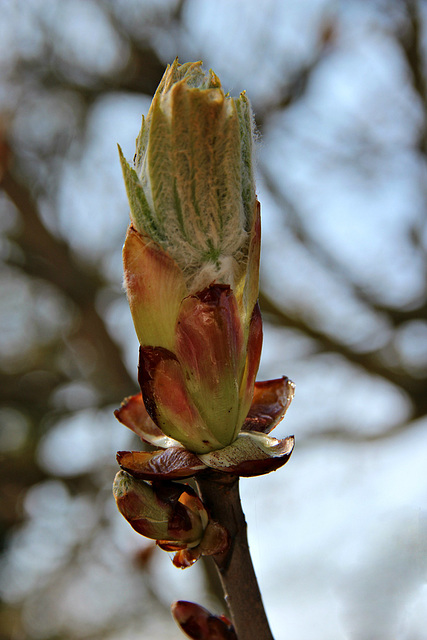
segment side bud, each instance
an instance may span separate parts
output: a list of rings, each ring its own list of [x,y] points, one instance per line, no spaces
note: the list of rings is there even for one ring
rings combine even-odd
[[[189,566],[202,555],[210,555],[224,550],[228,545],[228,534],[219,524],[209,521],[209,516],[201,501],[189,486],[170,482],[151,484],[145,481],[136,479],[124,471],[119,471],[114,479],[113,492],[118,509],[135,531],[144,536],[153,539],[164,550],[177,552],[174,564],[182,568]]]
[[[172,605],[171,610],[173,617],[182,630],[190,639],[197,640],[237,640],[237,636],[231,622],[223,615],[219,616],[215,615],[200,605],[186,601],[177,601]]]
[[[170,545],[179,548],[197,546],[201,540],[208,521],[208,516],[199,498],[191,493],[191,488],[175,483],[163,483],[156,487],[145,481],[137,480],[124,471],[119,471],[114,479],[113,492],[119,511],[137,532],[146,537],[157,540],[170,542]]]

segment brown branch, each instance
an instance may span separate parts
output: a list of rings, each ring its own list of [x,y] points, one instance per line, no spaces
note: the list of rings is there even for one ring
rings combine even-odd
[[[374,312],[378,314],[385,314],[391,326],[397,328],[411,320],[427,319],[427,286],[417,303],[407,307],[398,308],[378,302],[373,294],[355,283],[347,267],[332,256],[307,230],[301,215],[295,203],[278,186],[265,165],[260,164],[259,171],[265,184],[279,208],[287,214],[286,221],[286,228],[293,234],[296,242],[301,242],[308,250],[335,278],[339,278],[355,299],[366,305]]]
[[[317,45],[312,53],[312,57],[285,78],[282,84],[277,87],[273,101],[265,102],[256,107],[256,119],[257,127],[262,131],[268,124],[272,116],[278,112],[288,108],[300,99],[304,97],[313,75],[333,45],[335,37],[335,24],[334,19],[330,16],[325,15],[319,24],[318,38]]]
[[[55,286],[61,293],[66,295],[76,306],[80,312],[79,325],[75,333],[89,342],[96,352],[96,360],[93,373],[91,377],[94,385],[100,393],[102,401],[119,402],[135,388],[135,382],[130,376],[123,363],[121,351],[108,332],[104,322],[95,307],[95,300],[98,290],[105,284],[101,274],[91,266],[78,261],[66,243],[54,235],[44,226],[39,215],[37,205],[27,187],[19,182],[10,171],[6,170],[3,176],[1,187],[20,213],[23,223],[11,236],[23,250],[24,262],[16,265],[33,277],[41,278]]]
[[[409,376],[407,372],[392,369],[381,362],[379,351],[369,352],[356,352],[344,344],[335,340],[320,330],[313,327],[301,317],[295,317],[281,308],[267,295],[261,291],[259,298],[261,311],[273,317],[280,325],[301,331],[309,337],[317,341],[321,350],[338,354],[342,356],[351,363],[363,367],[368,374],[382,377],[405,391],[413,404],[414,409],[412,419],[418,418],[427,414],[427,395],[425,391],[426,377],[416,378]]]
[[[146,34],[142,33],[140,38],[130,33],[123,25],[111,9],[98,2],[98,6],[104,13],[119,38],[126,42],[129,50],[125,64],[108,75],[97,73],[76,63],[76,60],[65,57],[57,46],[50,30],[43,23],[38,25],[44,37],[43,54],[38,58],[30,59],[22,58],[17,60],[9,78],[12,82],[24,86],[28,83],[32,84],[36,81],[38,85],[48,91],[58,89],[75,93],[87,107],[93,104],[100,95],[104,95],[110,91],[121,91],[140,94],[153,95],[164,72],[165,63],[159,56],[156,50],[147,41]],[[178,2],[176,13],[172,12],[169,18],[170,22],[179,23],[181,10]],[[163,13],[160,21],[162,29],[167,28],[165,23],[168,19]]]
[[[325,442],[329,444],[332,441],[348,444],[355,445],[380,442],[394,437],[403,435],[414,429],[418,428],[420,424],[418,419],[414,420],[402,422],[389,426],[385,429],[378,431],[365,433],[349,428],[349,424],[336,424],[334,427],[322,429],[317,427],[305,435],[303,434],[298,437],[298,449],[300,450],[306,447],[318,446],[318,442]]]
[[[419,147],[423,154],[427,156],[427,84],[425,74],[425,62],[423,58],[422,37],[423,33],[421,12],[420,11],[417,0],[405,0],[407,18],[404,30],[399,34],[398,39],[405,57],[409,72],[410,72],[413,87],[421,102],[424,114],[423,125],[419,134]]]
[[[222,524],[228,530],[231,540],[231,546],[227,552],[214,556],[214,560],[217,567],[232,620],[235,629],[239,640],[273,640],[263,605],[261,595],[251,559],[247,537],[247,527],[239,495],[239,478],[213,473],[208,476],[198,478],[197,482],[203,502],[214,520]]]

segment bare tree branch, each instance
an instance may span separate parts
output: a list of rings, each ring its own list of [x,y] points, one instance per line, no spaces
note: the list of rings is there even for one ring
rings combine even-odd
[[[2,186],[6,194],[20,213],[23,223],[12,237],[20,246],[26,259],[20,267],[33,277],[44,279],[54,285],[59,291],[68,296],[80,311],[80,325],[77,331],[89,341],[96,351],[97,359],[91,381],[100,394],[102,400],[110,403],[120,402],[122,398],[132,392],[136,385],[124,366],[121,350],[110,335],[95,306],[95,299],[98,290],[105,284],[100,274],[92,267],[79,262],[64,242],[52,234],[43,224],[37,210],[37,205],[27,187],[19,182],[9,170],[3,175]]]

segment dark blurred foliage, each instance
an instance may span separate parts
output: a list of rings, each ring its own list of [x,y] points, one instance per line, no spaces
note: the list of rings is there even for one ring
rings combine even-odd
[[[166,608],[152,570],[158,556],[141,543],[131,572],[129,549],[121,548],[109,487],[115,470],[114,449],[125,448],[110,414],[123,398],[136,391],[136,347],[121,288],[120,248],[127,223],[127,207],[117,164],[111,169],[118,177],[111,187],[107,169],[102,183],[91,182],[91,173],[102,167],[102,153],[84,158],[97,139],[92,128],[94,113],[104,99],[153,94],[167,63],[177,54],[182,61],[203,58],[208,66],[215,66],[213,50],[190,38],[197,28],[191,21],[193,2],[93,1],[3,2],[0,103],[1,246],[0,310],[0,528],[5,600],[0,609],[0,640],[73,638],[178,637],[172,623],[137,634],[142,619],[162,618]],[[427,142],[426,6],[416,0],[370,3],[374,18],[365,16],[363,0],[338,8],[335,3],[313,3],[312,30],[303,50],[284,31],[282,47],[261,59],[272,65],[253,69],[261,81],[252,98],[259,132],[264,139],[258,164],[260,184],[268,206],[278,208],[287,227],[282,252],[291,245],[302,263],[282,266],[281,282],[273,282],[274,262],[263,273],[260,301],[268,330],[284,329],[282,351],[294,353],[293,372],[285,362],[282,373],[302,379],[302,362],[317,375],[313,395],[321,399],[331,391],[325,373],[331,366],[342,367],[351,388],[354,376],[385,387],[400,403],[396,420],[380,420],[369,429],[347,427],[347,414],[332,410],[315,428],[302,428],[301,442],[308,438],[360,441],[384,439],[407,430],[427,413],[427,214],[425,185]],[[345,131],[346,142],[328,137],[328,128],[304,132],[297,144],[310,148],[324,171],[350,165],[373,182],[388,156],[405,152],[406,170],[420,174],[418,194],[408,196],[408,208],[417,212],[401,224],[402,241],[416,268],[417,285],[394,297],[390,280],[382,279],[382,268],[363,277],[329,246],[283,176],[287,159],[266,162],[270,142],[287,130],[327,74],[327,64],[346,55],[342,32],[352,20],[360,22],[353,38],[360,38],[361,48],[367,32],[388,43],[398,79],[396,93],[414,107],[414,121],[407,123],[408,135],[393,138],[393,123],[405,105],[390,105],[391,124],[380,119],[374,133],[369,116],[376,113],[375,105],[364,115],[362,104]],[[108,219],[99,231],[79,229],[74,220],[102,218],[104,203],[95,201],[91,192],[109,197],[111,188],[118,216],[108,233]],[[227,88],[241,90],[252,74],[240,61],[245,52],[236,50],[236,60],[228,60],[224,47],[226,77],[215,67]],[[259,29],[253,39],[254,56],[270,47],[268,13],[259,17]],[[96,591],[105,588],[104,608],[87,619],[79,613]],[[77,415],[76,430],[85,431],[80,422],[91,424],[90,436],[82,436],[81,446],[68,451],[67,436]],[[315,289],[286,294],[301,264]],[[260,10],[251,2],[246,14],[240,1],[242,33],[248,38]],[[77,598],[73,581],[79,582],[91,562],[94,566],[91,579]],[[63,186],[68,165],[74,166],[73,198]],[[49,593],[64,592],[59,614]],[[369,330],[359,329],[358,316],[369,319]],[[240,37],[236,22],[224,38]],[[63,436],[48,440],[58,425],[63,425]],[[332,314],[327,311],[329,295],[339,308]],[[328,283],[322,292],[313,273]],[[276,78],[266,91],[262,79]],[[120,556],[120,573],[112,558]],[[88,173],[80,184],[78,170]],[[80,192],[84,211],[77,210]],[[347,189],[344,175],[339,189]],[[311,395],[301,393],[301,404]]]

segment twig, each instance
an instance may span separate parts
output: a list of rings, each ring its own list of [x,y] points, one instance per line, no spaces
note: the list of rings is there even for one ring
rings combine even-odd
[[[247,538],[247,527],[244,514],[242,510],[239,492],[239,478],[218,473],[214,473],[198,478],[197,482],[202,499],[212,518],[227,528],[231,539],[231,545],[227,552],[215,555],[214,560],[217,567],[232,620],[235,629],[239,640],[273,640],[273,638],[265,612],[256,576],[254,571]]]

